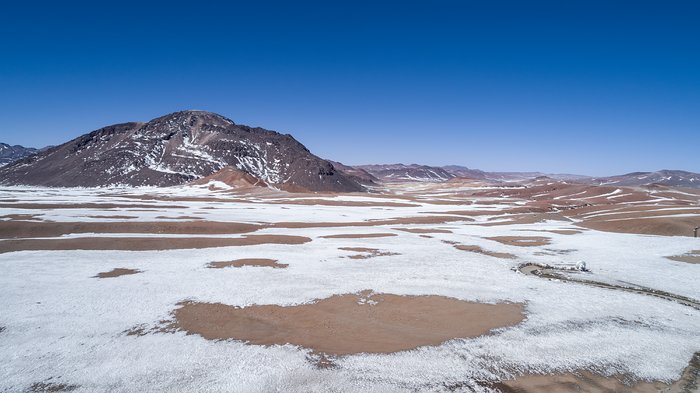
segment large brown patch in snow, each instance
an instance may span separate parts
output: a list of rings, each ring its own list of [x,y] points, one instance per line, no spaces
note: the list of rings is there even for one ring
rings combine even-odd
[[[258,345],[292,344],[308,348],[320,353],[342,355],[366,352],[373,353],[387,353],[412,349],[422,346],[437,345],[454,338],[474,337],[485,334],[495,328],[515,325],[523,320],[523,304],[480,304],[439,296],[400,296],[388,294],[372,294],[367,291],[360,294],[338,295],[309,304],[285,307],[274,305],[256,305],[242,308],[221,304],[185,302],[174,311],[175,323],[178,328],[211,340],[235,339]]]
[[[300,244],[310,242],[310,238],[299,236],[277,235],[249,235],[244,237],[234,238],[218,238],[196,237],[187,238],[183,237],[176,238],[134,237],[92,237],[57,239],[13,239],[0,241],[0,253],[28,250],[119,250],[138,251],[205,248],[267,244]]]
[[[236,234],[254,232],[262,227],[255,224],[229,222],[199,221],[159,222],[140,222],[136,221],[124,222],[40,222],[18,221],[1,221],[0,226],[0,238],[52,237],[56,237],[68,234],[91,233],[135,233],[158,234],[190,234],[194,235],[225,234]]]

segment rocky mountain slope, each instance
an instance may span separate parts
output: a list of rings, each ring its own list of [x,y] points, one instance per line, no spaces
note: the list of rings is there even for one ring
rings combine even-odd
[[[363,191],[363,187],[356,181],[338,170],[329,162],[314,155],[291,136],[263,129],[239,125],[220,115],[202,111],[181,111],[157,118],[145,123],[133,122],[108,126],[81,136],[73,140],[0,168],[0,183],[64,187],[83,186],[87,187],[115,185],[144,186],[168,186],[182,184],[211,175],[225,167],[232,167],[275,187],[291,191],[331,191],[342,192]]]
[[[4,166],[8,164],[36,153],[39,149],[24,147],[20,145],[9,145],[4,143],[0,143],[0,167]]]

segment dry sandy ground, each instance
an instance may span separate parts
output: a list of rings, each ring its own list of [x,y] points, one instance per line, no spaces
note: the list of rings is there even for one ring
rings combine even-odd
[[[523,304],[479,304],[438,296],[399,296],[388,294],[375,294],[367,291],[359,294],[338,295],[309,304],[284,307],[273,305],[258,305],[241,308],[220,304],[185,302],[174,313],[177,327],[191,334],[197,334],[209,340],[236,339],[259,345],[269,345],[289,343],[311,349],[317,352],[332,355],[343,355],[359,353],[385,353],[407,350],[427,345],[438,345],[450,339],[479,336],[495,328],[517,324],[523,319]]]

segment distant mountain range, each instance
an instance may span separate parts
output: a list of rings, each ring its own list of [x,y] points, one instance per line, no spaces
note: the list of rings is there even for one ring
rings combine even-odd
[[[489,172],[457,165],[439,167],[414,164],[359,165],[350,166],[317,157],[290,135],[238,124],[218,114],[202,111],[182,111],[163,116],[144,123],[132,122],[112,125],[90,132],[61,145],[42,149],[27,148],[0,143],[0,184],[69,187],[79,186],[86,187],[119,185],[132,186],[169,186],[190,183],[226,183],[234,187],[269,186],[289,191],[361,192],[374,189],[384,182],[441,182],[462,178],[493,182],[523,182],[537,178],[597,185],[642,186],[657,184],[675,187],[700,188],[700,174],[682,171],[663,170],[655,172],[639,172],[600,178],[568,174],[552,174],[537,172]]]
[[[456,165],[438,167],[413,164],[387,164],[385,165],[361,165],[353,167],[363,169],[380,180],[386,182],[408,182],[413,181],[436,182],[444,181],[456,178],[462,178],[480,180],[491,182],[522,182],[538,178],[548,178],[554,180],[596,185],[643,186],[655,184],[678,187],[700,188],[700,174],[690,172],[674,170],[663,170],[655,172],[637,172],[616,176],[597,178],[587,176],[571,174],[555,174],[539,172],[489,172]]]
[[[455,176],[442,168],[415,164],[408,165],[400,164],[393,164],[391,165],[362,165],[353,167],[361,169],[381,180],[386,181],[447,181]]]
[[[14,145],[14,146],[3,143],[0,143],[0,167],[4,166],[10,163],[34,154],[39,151],[38,149],[20,146],[21,145]]]

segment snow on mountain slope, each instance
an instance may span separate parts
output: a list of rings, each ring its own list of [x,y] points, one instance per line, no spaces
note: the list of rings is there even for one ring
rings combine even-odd
[[[120,185],[141,186],[168,186],[186,183],[210,175],[228,165],[274,186],[294,191],[363,191],[363,186],[335,169],[332,164],[317,157],[291,136],[263,129],[239,125],[220,115],[202,111],[182,111],[154,119],[146,123],[125,123],[108,126],[84,135],[66,143],[9,165],[0,170],[0,183],[67,187]]]

